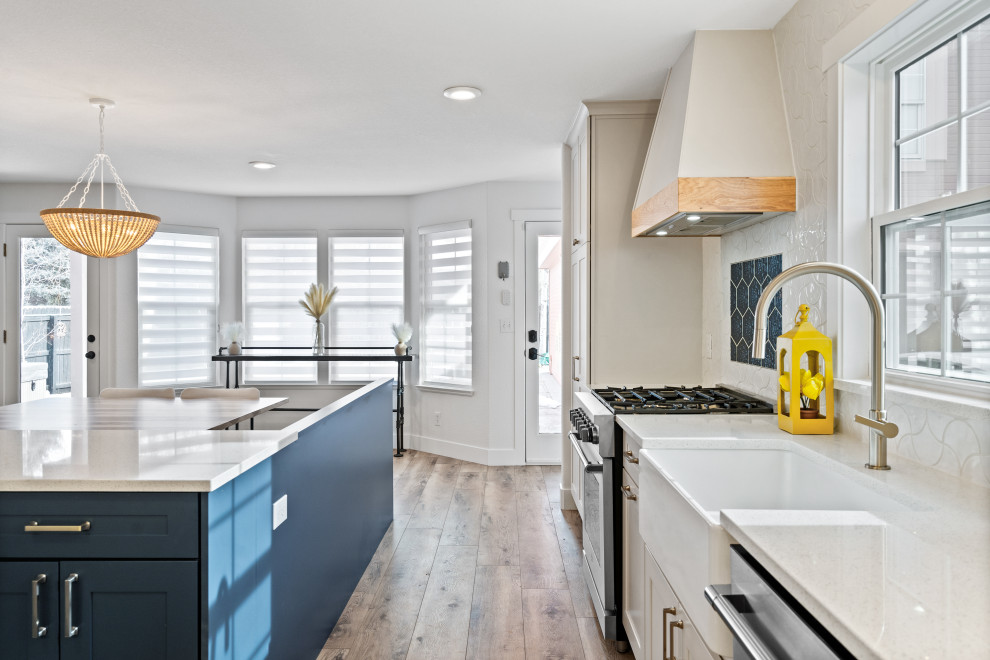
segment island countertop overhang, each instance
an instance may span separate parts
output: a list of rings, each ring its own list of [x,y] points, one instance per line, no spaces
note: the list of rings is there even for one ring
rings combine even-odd
[[[381,387],[391,387],[391,377],[369,383],[281,430],[238,431],[140,430],[95,430],[81,431],[59,430],[0,430],[0,492],[212,492],[295,442],[302,430],[328,416],[345,412],[350,403]]]

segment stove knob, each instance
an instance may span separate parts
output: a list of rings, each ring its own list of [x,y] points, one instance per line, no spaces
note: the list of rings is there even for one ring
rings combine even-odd
[[[589,441],[594,444],[599,444],[599,428],[595,425],[591,425],[590,430],[590,437]]]
[[[572,425],[574,424],[577,418],[579,411],[578,409],[572,409],[569,413],[569,418]]]

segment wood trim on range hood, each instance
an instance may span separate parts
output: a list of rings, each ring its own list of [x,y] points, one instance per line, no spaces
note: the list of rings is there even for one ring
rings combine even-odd
[[[796,182],[782,90],[772,32],[765,30],[697,31],[668,76],[631,216],[632,236],[655,236],[658,230],[665,236],[716,236],[796,208]]]
[[[637,237],[650,236],[666,222],[684,214],[697,214],[703,216],[710,214],[776,214],[796,210],[796,182],[794,177],[679,177],[632,211],[632,236]],[[683,234],[695,237],[699,234]]]

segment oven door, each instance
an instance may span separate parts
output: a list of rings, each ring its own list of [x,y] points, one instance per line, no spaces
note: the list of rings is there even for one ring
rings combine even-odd
[[[605,491],[603,465],[590,464],[584,468],[583,483],[584,514],[583,521],[583,549],[586,563],[592,580],[588,585],[594,593],[596,608],[605,609],[604,596],[606,588],[605,577],[604,531],[605,523]]]

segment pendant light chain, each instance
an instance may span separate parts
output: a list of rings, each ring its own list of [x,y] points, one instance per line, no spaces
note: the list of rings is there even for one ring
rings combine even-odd
[[[98,168],[105,162],[110,171],[117,189],[125,206],[125,210],[139,212],[139,209],[128,192],[105,150],[104,128],[105,106],[100,105],[99,124],[99,152],[85,168],[80,176],[56,208],[63,208],[85,178],[86,182],[80,201],[80,207],[85,206],[85,201]]]

